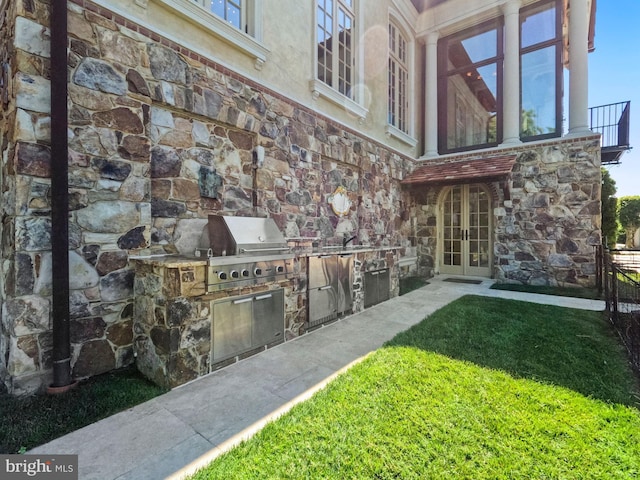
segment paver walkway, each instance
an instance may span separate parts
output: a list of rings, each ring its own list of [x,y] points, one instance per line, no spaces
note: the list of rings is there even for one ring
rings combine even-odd
[[[27,453],[79,455],[79,479],[116,480],[156,480],[164,478],[181,478],[256,431],[263,425],[314,393],[351,364],[382,345],[386,341],[450,302],[466,294],[483,295],[592,310],[604,310],[604,302],[488,289],[494,281],[485,278],[478,285],[442,281],[450,276],[443,275],[430,280],[430,284],[401,297],[397,297],[208,375],[135,407],[107,418],[34,449]]]

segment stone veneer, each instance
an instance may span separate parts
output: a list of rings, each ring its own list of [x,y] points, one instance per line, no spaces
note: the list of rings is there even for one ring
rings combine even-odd
[[[506,183],[498,182],[488,184],[493,194],[493,254],[492,277],[504,282],[538,285],[595,285],[596,267],[595,247],[601,244],[600,184],[601,180],[599,136],[594,136],[541,142],[512,148],[450,156],[447,161],[478,159],[509,154],[516,154],[516,163]],[[437,271],[438,237],[438,198],[444,187],[436,185],[412,191],[413,202],[412,215],[415,219],[414,240],[418,247],[419,265],[422,275],[431,276]]]
[[[136,365],[141,372],[156,384],[170,388],[177,386],[242,359],[305,333],[307,324],[307,259],[304,253],[295,257],[290,279],[248,287],[237,287],[207,294],[204,287],[206,260],[178,257],[136,259],[134,322]],[[263,293],[280,288],[284,289],[285,306],[284,339],[271,345],[266,345],[211,365],[212,315],[212,302],[242,295]],[[399,292],[399,279],[398,256],[403,252],[396,248],[354,252],[353,303],[352,313],[364,310],[364,294],[363,275],[366,271],[389,268],[391,281],[390,296],[397,296]]]
[[[377,246],[407,246],[408,224],[397,216],[403,199],[399,182],[412,165],[411,160],[188,50],[85,0],[69,1],[69,150],[72,376],[83,378],[133,363],[133,303],[134,271],[128,255],[153,251],[190,253],[209,214],[272,216],[287,237],[323,237],[337,244],[344,234],[358,235],[359,242]],[[49,112],[49,3],[41,0],[18,0],[4,4],[0,56],[7,60],[0,122],[2,138],[2,316],[0,375],[3,384],[14,394],[42,389],[51,379],[51,252]],[[345,186],[354,205],[347,215],[339,218],[331,210],[326,198],[339,186]],[[257,146],[265,148],[265,164],[256,169],[252,157]],[[295,295],[288,302],[302,303]]]

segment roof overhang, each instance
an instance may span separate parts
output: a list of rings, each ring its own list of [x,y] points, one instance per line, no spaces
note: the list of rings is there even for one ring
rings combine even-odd
[[[516,155],[502,155],[504,156],[485,157],[468,160],[456,161],[435,164],[431,163],[420,166],[403,180],[402,185],[409,187],[432,186],[440,186],[460,184],[499,182],[505,193],[505,198],[509,198],[508,186],[511,173],[516,161]]]
[[[415,185],[429,185],[438,184],[443,185],[497,181],[506,178],[511,172],[515,163],[516,155],[505,155],[501,156],[434,164],[427,164],[417,168],[414,172],[407,176],[401,183],[408,186]]]

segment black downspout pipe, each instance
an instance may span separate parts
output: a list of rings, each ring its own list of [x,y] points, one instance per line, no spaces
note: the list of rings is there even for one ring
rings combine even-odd
[[[67,74],[67,0],[52,0],[51,5],[50,27],[51,37],[50,43],[51,79],[51,205],[52,279],[53,349],[52,353],[53,367],[53,383],[47,392],[56,393],[64,391],[74,384],[71,379],[69,317],[69,254],[68,250],[69,240],[68,234],[69,220],[68,170],[67,101],[68,95]]]

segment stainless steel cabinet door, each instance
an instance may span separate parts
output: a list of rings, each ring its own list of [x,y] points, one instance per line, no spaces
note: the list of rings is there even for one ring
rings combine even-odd
[[[252,337],[252,344],[255,346],[267,345],[283,339],[284,335],[284,289],[278,289],[253,296],[253,313],[254,319]]]
[[[308,261],[309,275],[309,288],[312,289],[330,285],[337,281],[337,263],[334,255],[320,255],[322,256],[309,257]]]
[[[337,309],[339,314],[352,311],[353,305],[352,291],[353,287],[353,255],[340,255],[337,257],[338,267],[338,279],[337,288],[338,302]]]
[[[212,351],[212,363],[228,358],[248,350],[251,348],[252,340],[252,309],[253,297],[247,297],[213,304]]]
[[[309,290],[309,327],[313,327],[321,324],[327,321],[337,318],[337,299],[336,290],[330,285]]]

